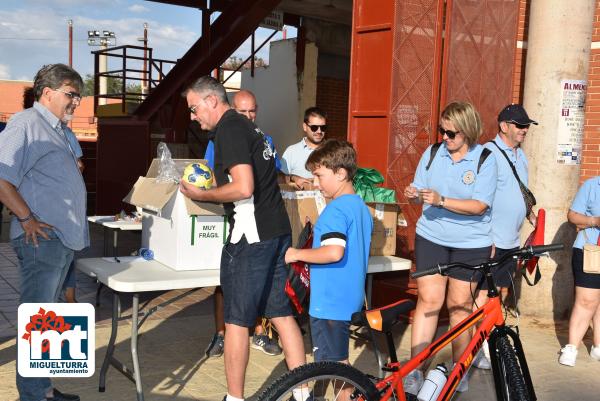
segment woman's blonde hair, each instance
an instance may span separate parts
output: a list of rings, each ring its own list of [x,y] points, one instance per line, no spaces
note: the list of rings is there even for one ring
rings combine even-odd
[[[456,101],[448,104],[441,113],[441,118],[452,122],[456,130],[464,135],[467,143],[469,147],[475,145],[478,141],[483,131],[481,117],[473,105],[468,102],[460,102]]]

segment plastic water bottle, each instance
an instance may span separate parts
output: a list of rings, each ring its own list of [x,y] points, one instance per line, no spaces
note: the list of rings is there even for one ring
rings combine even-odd
[[[420,401],[435,401],[438,397],[442,390],[447,380],[446,375],[448,371],[444,364],[438,364],[436,368],[429,371],[425,380],[420,390],[417,395],[417,399]]]
[[[140,248],[139,253],[140,256],[146,260],[148,260],[149,261],[154,259],[154,254],[152,250],[148,248]]]

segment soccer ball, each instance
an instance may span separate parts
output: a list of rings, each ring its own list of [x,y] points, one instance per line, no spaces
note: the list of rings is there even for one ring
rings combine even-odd
[[[212,188],[213,180],[213,173],[209,167],[204,164],[200,163],[191,163],[184,169],[184,173],[182,179],[186,182],[191,184],[199,188],[206,189]]]

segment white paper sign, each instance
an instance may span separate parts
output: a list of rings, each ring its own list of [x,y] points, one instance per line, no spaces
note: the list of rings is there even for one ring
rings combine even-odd
[[[581,80],[561,80],[561,97],[557,138],[557,164],[575,165],[581,163],[581,155],[585,117],[585,101],[587,86],[587,81]]]

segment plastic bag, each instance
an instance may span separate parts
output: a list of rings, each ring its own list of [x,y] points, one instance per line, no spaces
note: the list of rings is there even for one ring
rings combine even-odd
[[[162,142],[160,142],[157,147],[157,152],[159,161],[158,174],[156,178],[156,182],[173,182],[178,183],[182,175],[177,169],[174,161],[171,156],[171,153],[166,144]]]
[[[354,191],[366,202],[391,203],[396,203],[396,195],[394,190],[375,186],[384,183],[384,178],[376,169],[368,168],[358,168],[353,181]]]

